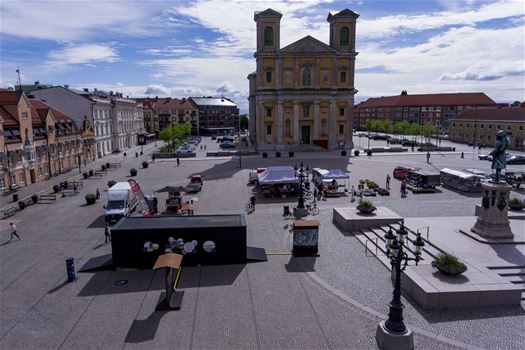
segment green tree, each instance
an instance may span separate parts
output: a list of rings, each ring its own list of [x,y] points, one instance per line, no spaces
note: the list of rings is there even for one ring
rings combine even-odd
[[[244,131],[248,129],[249,127],[249,119],[247,115],[246,114],[242,114],[241,116],[240,114],[240,125],[241,131]]]
[[[167,127],[163,129],[162,129],[159,134],[159,138],[167,143],[170,143],[173,139],[173,131],[172,127]]]

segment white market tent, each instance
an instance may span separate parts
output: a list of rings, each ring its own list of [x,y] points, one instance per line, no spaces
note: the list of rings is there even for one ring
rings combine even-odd
[[[289,166],[276,166],[272,167],[269,167],[263,172],[258,175],[260,185],[267,185],[284,184],[299,183],[299,181],[295,174],[293,167]]]

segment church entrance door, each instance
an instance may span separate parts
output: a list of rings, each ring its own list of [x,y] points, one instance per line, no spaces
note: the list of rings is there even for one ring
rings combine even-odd
[[[310,126],[302,126],[301,129],[302,132],[301,133],[302,138],[301,139],[303,144],[310,144]]]

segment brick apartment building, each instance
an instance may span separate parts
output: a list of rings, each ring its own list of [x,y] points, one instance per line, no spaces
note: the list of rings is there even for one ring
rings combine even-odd
[[[484,93],[457,93],[435,94],[409,94],[404,90],[400,95],[375,98],[371,98],[355,106],[354,113],[354,127],[357,129],[364,129],[367,121],[373,119],[387,119],[393,121],[404,121],[420,123],[430,122],[438,126],[441,131],[446,132],[449,125],[449,120],[465,110],[483,108],[497,108],[499,105]]]
[[[199,132],[201,134],[223,133],[229,131],[236,131],[239,127],[239,110],[234,102],[225,97],[209,97],[190,97],[190,100],[196,105],[198,110]]]

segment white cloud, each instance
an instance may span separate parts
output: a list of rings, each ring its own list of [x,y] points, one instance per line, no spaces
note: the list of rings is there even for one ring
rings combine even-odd
[[[152,12],[159,10],[154,6],[147,6],[143,3],[122,1],[48,1],[42,2],[13,0],[0,2],[1,17],[2,23],[0,29],[2,33],[20,37],[64,41],[81,40],[100,32],[111,33],[116,33],[124,35],[135,35],[145,36],[155,34],[147,18],[151,17]]]
[[[144,92],[145,95],[151,95],[170,96],[172,92],[170,88],[168,88],[164,87],[161,83],[160,85],[156,84],[151,84],[153,85],[148,85]]]
[[[101,62],[114,62],[118,60],[118,52],[112,47],[100,44],[88,44],[86,45],[70,46],[58,51],[51,51],[48,55],[49,60],[54,64],[58,66],[80,64],[91,64]]]

